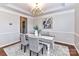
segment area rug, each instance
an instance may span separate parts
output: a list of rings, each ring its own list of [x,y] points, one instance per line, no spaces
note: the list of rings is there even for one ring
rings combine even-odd
[[[24,51],[20,49],[20,43],[19,43],[5,48],[4,49],[5,53],[9,56],[29,56],[29,47],[27,47],[25,54]],[[70,56],[68,47],[56,44],[54,44],[54,49],[50,48],[50,55],[49,56]],[[39,56],[43,56],[48,56],[47,51],[48,52],[44,46],[43,53],[43,55],[42,54],[40,51]],[[35,55],[37,54],[32,52],[32,56],[37,56]]]

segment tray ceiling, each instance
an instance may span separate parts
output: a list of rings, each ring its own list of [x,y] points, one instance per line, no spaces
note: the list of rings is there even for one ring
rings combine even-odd
[[[9,9],[19,12],[24,13],[24,14],[32,16],[31,12],[33,7],[33,4],[29,3],[0,3],[0,7],[4,7],[8,9]],[[70,6],[75,5],[71,3],[72,4],[66,3],[68,4],[62,3],[45,3],[41,5],[40,6],[40,7],[43,12],[43,14],[45,14],[51,12],[57,12],[55,11],[66,9]]]

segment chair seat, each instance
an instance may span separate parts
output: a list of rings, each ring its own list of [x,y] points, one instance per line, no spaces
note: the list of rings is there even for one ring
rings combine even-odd
[[[28,40],[24,41],[26,42],[21,42],[21,44],[25,45],[29,44]]]
[[[37,54],[43,47],[42,43],[41,45],[40,43],[38,49]]]
[[[43,47],[42,43],[41,45],[40,43],[37,50],[33,49],[31,50],[34,52],[39,53],[40,51]]]
[[[42,38],[33,37],[29,37],[29,44],[30,54],[31,56],[31,51],[37,53],[37,56],[42,49],[42,55],[43,53],[43,46],[44,45],[40,44],[39,39],[40,39]]]

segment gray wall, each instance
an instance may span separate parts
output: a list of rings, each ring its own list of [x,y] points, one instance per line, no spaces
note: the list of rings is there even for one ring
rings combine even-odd
[[[38,25],[41,30],[43,31],[52,32],[53,33],[54,31],[55,35],[55,39],[56,41],[68,44],[74,45],[74,39],[75,25],[74,27],[75,23],[74,24],[75,21],[74,16],[75,12],[74,14],[74,9],[69,9],[71,10],[67,10],[59,12],[48,14],[38,17],[35,19],[34,25]],[[53,21],[52,28],[50,29],[44,29],[42,23],[45,17],[46,18],[50,18],[50,17],[54,18],[51,20]]]

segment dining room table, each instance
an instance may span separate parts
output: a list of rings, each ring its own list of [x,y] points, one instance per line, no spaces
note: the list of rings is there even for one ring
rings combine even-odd
[[[47,51],[48,49],[47,55],[50,55],[50,51],[49,51],[51,46],[52,50],[54,47],[54,36],[45,36],[41,35],[35,36],[37,35],[33,34],[26,33],[25,35],[29,37],[36,38],[40,38],[39,43],[46,45],[47,45]],[[29,39],[28,38],[28,40],[29,40]]]

